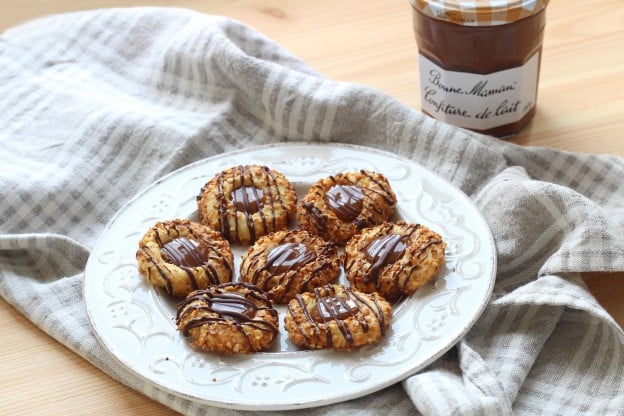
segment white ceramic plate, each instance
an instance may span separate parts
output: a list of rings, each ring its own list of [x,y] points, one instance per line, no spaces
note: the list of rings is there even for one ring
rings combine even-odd
[[[264,146],[229,153],[196,162],[169,174],[140,193],[115,216],[103,232],[87,263],[84,290],[88,315],[95,332],[104,346],[124,365],[139,376],[172,394],[220,407],[249,410],[282,410],[320,406],[363,396],[395,383],[417,372],[447,351],[464,335],[480,316],[490,298],[495,278],[496,260],[494,243],[485,221],[466,195],[449,183],[415,163],[392,154],[362,147],[333,144],[307,144],[295,143]],[[380,344],[349,353],[329,351],[297,351],[282,331],[272,351],[246,356],[226,357],[193,349],[175,328],[175,301],[149,285],[137,271],[135,255],[139,239],[156,221],[178,218],[197,218],[195,198],[202,186],[217,172],[237,164],[263,164],[283,172],[294,184],[300,195],[317,179],[343,171],[364,169],[382,172],[388,177],[397,195],[397,219],[423,224],[440,233],[448,243],[445,266],[434,283],[422,287],[416,294],[395,306],[390,330]],[[234,247],[237,263],[244,250]]]

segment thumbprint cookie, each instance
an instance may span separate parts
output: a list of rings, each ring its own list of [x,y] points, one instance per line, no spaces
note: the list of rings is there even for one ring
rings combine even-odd
[[[335,244],[301,230],[283,230],[262,237],[243,255],[240,268],[240,275],[241,281],[253,284],[267,292],[277,304],[286,304],[298,293],[309,291],[316,287],[327,284],[336,280],[341,272],[341,262]]]
[[[218,231],[228,240],[233,243],[248,244],[255,242],[258,238],[274,231],[285,229],[296,213],[297,195],[292,185],[282,173],[264,166],[254,165],[239,165],[227,169],[217,174],[204,185],[197,199],[200,221]]]
[[[226,283],[190,293],[177,307],[176,323],[179,331],[186,337],[190,337],[192,346],[210,351],[228,355],[237,354],[248,354],[263,350],[269,347],[278,331],[279,324],[278,313],[265,293],[252,285],[241,283]]]
[[[326,285],[298,295],[288,303],[284,324],[290,340],[299,347],[310,349],[321,349],[350,350],[364,345],[376,343],[383,338],[390,324],[392,313],[392,305],[376,293],[366,294],[351,288],[346,288],[341,285]]]
[[[314,183],[304,197],[297,209],[297,218],[300,228],[342,246],[354,235],[362,229],[376,225],[388,220],[393,213],[396,205],[396,196],[389,182],[385,176],[379,173],[363,170],[353,172],[345,172],[323,178]]]
[[[183,219],[176,219],[169,221],[158,222],[147,231],[140,241],[136,256],[139,272],[154,286],[162,288],[168,293],[178,297],[183,297],[194,290],[203,289],[210,285],[231,281],[233,270],[233,255],[229,244],[217,231],[198,223]]]
[[[391,302],[395,302],[401,297],[411,295],[420,287],[434,278],[444,262],[444,253],[446,245],[441,236],[423,225],[400,222],[392,223],[388,222],[377,226],[362,230],[360,234],[353,237],[345,247],[344,260],[345,274],[352,286],[365,293],[377,292]]]

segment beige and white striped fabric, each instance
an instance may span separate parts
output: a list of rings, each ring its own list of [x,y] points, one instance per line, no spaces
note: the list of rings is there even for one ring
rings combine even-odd
[[[0,294],[40,328],[114,378],[185,415],[245,414],[207,407],[156,389],[121,367],[96,340],[88,324],[81,289],[85,262],[100,232],[116,211],[141,189],[168,172],[202,158],[253,145],[287,141],[343,142],[388,149],[418,162],[454,183],[470,196],[485,215],[497,243],[499,270],[493,299],[477,324],[451,351],[418,374],[370,396],[330,406],[299,412],[308,415],[565,415],[621,415],[624,408],[624,333],[588,292],[579,276],[580,271],[624,271],[624,161],[617,157],[566,153],[542,148],[524,148],[441,124],[374,90],[325,79],[289,53],[250,28],[229,19],[176,9],[145,8],[104,10],[51,17],[3,33],[0,42]]]

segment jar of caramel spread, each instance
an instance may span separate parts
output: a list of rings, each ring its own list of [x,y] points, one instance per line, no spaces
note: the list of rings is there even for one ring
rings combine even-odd
[[[547,0],[475,0],[471,1],[449,0],[410,0],[412,7],[413,23],[419,54],[420,87],[422,111],[435,118],[457,126],[500,137],[514,135],[531,120],[535,112]]]

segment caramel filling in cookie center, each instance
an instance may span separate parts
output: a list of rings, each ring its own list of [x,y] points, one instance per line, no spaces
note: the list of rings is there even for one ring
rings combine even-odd
[[[163,245],[161,252],[164,259],[168,262],[181,267],[199,267],[206,263],[207,260],[203,251],[199,243],[193,240],[183,237],[178,237]]]
[[[314,252],[308,249],[306,245],[302,243],[285,243],[277,246],[270,251],[267,257],[265,269],[274,274],[281,274],[301,267],[315,258]]]
[[[334,185],[326,192],[325,197],[327,203],[330,209],[343,221],[352,221],[360,214],[363,208],[363,203],[364,195],[360,187],[351,185]]]
[[[243,296],[233,293],[221,293],[223,294],[213,295],[210,301],[210,310],[224,318],[240,322],[244,322],[254,317],[257,309],[255,305]]]
[[[318,299],[317,310],[318,316],[313,314],[313,319],[318,322],[326,322],[329,320],[343,320],[355,314],[359,309],[358,305],[353,300],[344,298],[337,296],[326,296]]]
[[[405,237],[397,234],[388,234],[371,241],[364,249],[367,260],[372,263],[371,272],[365,280],[367,282],[377,280],[379,272],[382,268],[397,261],[403,254],[406,248],[406,244],[403,240]]]
[[[232,201],[237,211],[240,211],[252,214],[260,211],[264,194],[263,190],[252,186],[241,186],[233,191],[231,195]]]

